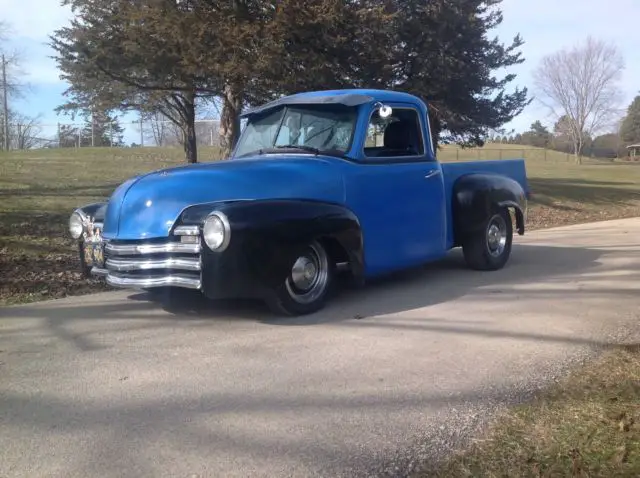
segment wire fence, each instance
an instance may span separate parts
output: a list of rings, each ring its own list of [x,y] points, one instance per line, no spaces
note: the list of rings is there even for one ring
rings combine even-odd
[[[9,123],[9,150],[23,149],[104,147],[182,147],[182,134],[179,128],[169,121],[147,120],[137,121],[118,121],[119,128],[103,127],[93,127],[86,122],[32,123],[25,124]],[[462,148],[445,145],[437,151],[438,160],[444,161],[495,160],[520,159],[548,162],[562,162],[571,163],[576,161],[575,156],[570,152],[491,142],[480,148]],[[200,119],[195,122],[197,143],[199,147],[220,147],[219,135],[220,120],[216,119]],[[640,159],[640,157],[603,157],[585,156],[584,158],[604,161]],[[0,128],[0,147],[5,146],[3,128]]]
[[[179,146],[182,142],[182,133],[178,127],[169,121],[146,120],[148,121],[118,121],[115,125],[109,124],[103,126],[82,122],[41,123],[33,121],[26,123],[10,123],[8,126],[9,150],[20,149],[51,148],[66,147],[94,147],[107,146],[111,147],[134,146],[138,147],[151,146],[157,147],[172,146]],[[201,119],[195,122],[196,136],[199,146],[219,146],[219,119]],[[0,145],[7,149],[2,128],[0,128]]]
[[[505,144],[497,148],[495,143],[489,143],[482,148],[466,148],[450,147],[446,146],[439,150],[437,154],[439,160],[444,161],[493,160],[520,159],[545,162],[559,162],[576,163],[576,156],[570,152],[548,149],[531,147],[529,148]],[[587,155],[583,155],[581,160],[591,160],[600,162],[604,161],[609,162],[617,160],[634,160],[635,158],[626,157]]]

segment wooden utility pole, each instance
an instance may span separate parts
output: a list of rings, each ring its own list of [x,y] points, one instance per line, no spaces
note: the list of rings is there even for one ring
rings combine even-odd
[[[2,61],[3,99],[3,124],[4,144],[4,148],[7,152],[9,149],[9,125],[8,102],[8,88],[6,76],[6,61],[4,53],[2,56]]]

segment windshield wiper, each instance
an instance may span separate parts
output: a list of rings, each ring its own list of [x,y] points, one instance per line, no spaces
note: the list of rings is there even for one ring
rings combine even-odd
[[[320,154],[321,151],[317,148],[305,145],[300,145],[288,144],[286,145],[279,145],[274,147],[277,149],[297,149],[305,151],[311,152],[317,155]]]

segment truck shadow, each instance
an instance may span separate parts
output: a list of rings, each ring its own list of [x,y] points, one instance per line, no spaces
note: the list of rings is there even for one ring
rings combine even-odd
[[[500,308],[502,303],[516,311],[521,300],[524,313],[534,311],[537,303],[543,311],[548,300],[559,299],[561,304],[576,304],[607,295],[606,303],[615,303],[615,299],[638,294],[630,285],[640,281],[640,272],[631,260],[616,258],[609,266],[606,255],[634,253],[638,245],[591,248],[515,244],[511,260],[503,270],[492,272],[480,272],[467,269],[460,250],[455,250],[439,262],[379,279],[360,289],[339,288],[322,312],[300,317],[285,317],[273,315],[260,301],[208,301],[199,294],[186,291],[175,296],[137,292],[126,294],[107,293],[37,305],[0,308],[0,318],[43,320],[41,326],[21,325],[5,330],[2,337],[7,343],[25,334],[29,337],[22,346],[30,349],[32,340],[53,335],[63,342],[70,343],[82,351],[91,352],[110,348],[109,341],[103,338],[110,332],[132,332],[164,328],[226,326],[235,322],[257,323],[271,327],[311,327],[323,324],[337,324],[361,328],[392,327],[412,332],[433,331],[482,335],[477,326],[485,323],[474,315],[474,306],[478,304]],[[463,298],[469,302],[456,305],[462,312],[453,317],[444,312],[428,311],[424,309]],[[558,341],[584,343],[584,338],[563,335]],[[528,339],[543,340],[537,333]],[[510,334],[514,331],[501,331],[498,335]],[[487,334],[497,336],[492,329]],[[545,335],[544,340],[553,340]]]
[[[296,317],[278,317],[269,313],[261,302],[240,300],[226,301],[208,301],[199,294],[186,291],[173,296],[145,293],[133,294],[128,299],[136,301],[151,301],[177,318],[211,318],[232,316],[237,319],[257,320],[274,325],[302,326],[350,320],[361,320],[369,317],[399,313],[447,302],[469,294],[477,294],[495,297],[502,293],[504,288],[536,282],[565,282],[599,265],[598,261],[604,252],[597,249],[514,244],[511,260],[503,270],[489,272],[481,272],[468,269],[459,249],[451,251],[445,259],[425,266],[393,274],[370,282],[362,289],[351,289],[338,282],[336,292],[323,310],[311,315]],[[569,301],[571,292],[563,291]],[[522,294],[527,295],[526,289]]]

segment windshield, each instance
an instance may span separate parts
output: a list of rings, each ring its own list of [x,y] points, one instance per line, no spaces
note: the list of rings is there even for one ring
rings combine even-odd
[[[258,154],[289,149],[342,155],[349,149],[354,132],[357,116],[356,108],[339,105],[307,105],[303,106],[288,106],[269,111],[262,115],[251,119],[247,124],[240,138],[234,156],[239,157],[254,153]]]

